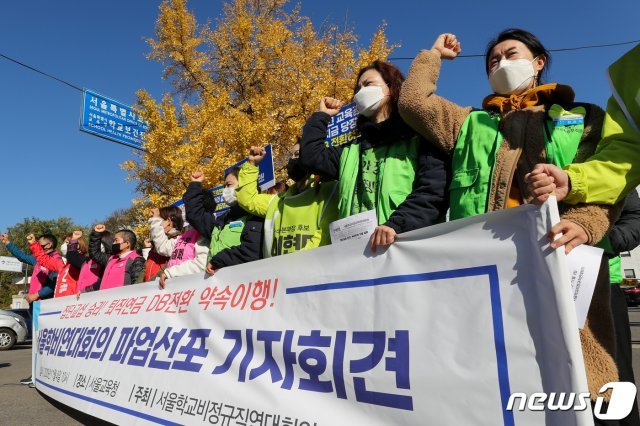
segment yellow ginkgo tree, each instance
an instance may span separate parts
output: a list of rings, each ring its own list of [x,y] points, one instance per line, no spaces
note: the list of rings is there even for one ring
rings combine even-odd
[[[189,11],[185,0],[168,0],[161,4],[154,37],[148,40],[151,47],[150,59],[159,61],[165,66],[163,76],[173,84],[174,91],[157,100],[144,90],[138,92],[138,110],[150,126],[145,141],[146,151],[122,165],[136,185],[141,197],[135,201],[137,205],[165,205],[180,199],[189,181],[191,170],[203,170],[206,175],[205,185],[214,186],[221,183],[224,169],[245,156],[250,146],[271,144],[277,169],[285,163],[287,150],[295,141],[305,121],[317,108],[322,96],[332,96],[347,100],[352,98],[355,72],[375,59],[385,59],[395,46],[388,44],[383,23],[371,39],[369,48],[360,48],[352,30],[326,25],[320,32],[309,18],[301,15],[299,6],[288,4],[288,0],[235,0],[224,5],[222,16],[213,23],[198,24],[193,13]]]

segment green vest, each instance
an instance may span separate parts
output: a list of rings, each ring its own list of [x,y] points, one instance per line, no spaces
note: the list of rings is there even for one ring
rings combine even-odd
[[[500,117],[483,111],[473,111],[467,118],[462,127],[454,150],[452,164],[454,172],[450,189],[450,220],[482,214],[487,211],[489,192],[497,152],[504,138],[499,130]],[[556,104],[549,109],[549,118],[546,122],[544,132],[547,161],[560,167],[564,167],[573,161],[584,130],[584,117],[587,111],[582,107],[577,107],[568,112]],[[610,283],[618,283],[622,281],[620,257],[609,259]],[[604,249],[606,243],[605,238],[599,246]]]
[[[241,235],[247,220],[249,216],[244,216],[234,221],[231,221],[222,228],[214,227],[211,237],[210,250],[208,260],[210,259],[224,249],[232,247],[239,246],[241,242]]]
[[[466,119],[460,131],[453,154],[452,165],[454,171],[450,188],[450,220],[486,213],[496,158],[496,154],[504,139],[500,131],[500,116],[483,111],[472,111]],[[549,162],[561,167],[573,161],[583,132],[585,110],[582,106],[567,112],[557,105],[553,105],[549,111],[549,118],[546,122],[544,131],[547,158]]]
[[[409,139],[392,141],[387,144],[370,149],[376,151],[374,156],[379,159],[379,165],[375,187],[375,204],[378,224],[384,224],[398,207],[408,196],[412,192],[418,166],[418,155],[420,139],[417,135]],[[369,153],[365,152],[361,157],[360,146],[357,142],[344,147],[340,158],[339,179],[339,197],[338,210],[340,218],[348,217],[355,213],[353,210],[355,194],[361,182],[361,175],[362,157],[366,157]]]
[[[611,284],[619,284],[623,281],[622,269],[622,265],[620,256],[616,256],[611,258],[610,258],[608,262],[609,266],[609,272],[610,276],[609,280]],[[607,234],[597,246],[603,249],[608,253],[611,254],[613,253],[613,249],[611,245],[609,236]]]
[[[330,244],[329,224],[337,218],[337,199],[336,194],[337,182],[331,181],[307,187],[304,191],[297,193],[296,187],[292,186],[288,191],[281,195],[272,197],[267,208],[264,225],[264,257],[277,256]]]

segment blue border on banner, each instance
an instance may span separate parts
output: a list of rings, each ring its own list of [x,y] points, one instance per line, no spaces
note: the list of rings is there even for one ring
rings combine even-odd
[[[450,270],[415,274],[409,274],[350,281],[301,286],[286,289],[286,294],[296,294],[374,286],[449,279],[479,276],[487,276],[489,280],[494,337],[494,342],[497,360],[498,378],[502,405],[503,421],[504,426],[514,426],[513,413],[506,408],[510,394],[507,357],[505,346],[504,331],[498,273],[496,264],[476,267]],[[180,425],[174,422],[73,392],[46,383],[38,379],[34,379],[37,383],[50,388],[58,392],[139,418],[165,425]],[[41,313],[40,316],[58,314],[62,311]]]
[[[177,423],[157,417],[137,411],[123,407],[73,392],[49,384],[42,381],[43,380],[36,379],[37,383],[50,388],[58,392],[99,405],[130,415],[149,421],[164,425],[179,426],[182,424]]]
[[[41,316],[45,316],[52,315],[61,314],[62,311],[51,311],[53,312],[43,313],[38,314]]]
[[[505,344],[504,331],[498,274],[496,264],[476,267],[466,268],[424,273],[400,275],[359,280],[328,283],[287,288],[286,294],[295,294],[376,286],[405,283],[460,278],[486,275],[489,279],[490,297],[492,313],[494,341],[497,361],[499,385],[502,405],[503,421],[504,426],[514,426],[513,412],[506,409],[511,392],[508,373],[508,365]]]

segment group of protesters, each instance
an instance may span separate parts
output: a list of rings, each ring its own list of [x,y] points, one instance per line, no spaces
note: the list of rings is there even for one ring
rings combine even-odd
[[[120,230],[112,234],[102,225],[94,226],[87,243],[79,230],[69,236],[64,259],[55,251],[58,242],[53,235],[28,236],[32,256],[20,252],[4,234],[2,240],[17,259],[35,265],[28,302],[156,280],[163,289],[177,276],[206,272],[209,276],[226,267],[330,244],[329,223],[374,209],[378,224],[371,237],[372,252],[394,243],[399,234],[445,221],[458,219],[525,204],[544,202],[553,192],[559,201],[561,219],[548,236],[551,246],[569,251],[581,244],[598,245],[606,250],[585,327],[580,332],[590,393],[594,400],[603,384],[616,381],[633,381],[628,313],[619,285],[623,278],[618,253],[635,248],[640,242],[640,200],[633,189],[640,183],[640,107],[634,97],[639,87],[640,45],[631,50],[609,70],[615,93],[604,112],[598,105],[576,102],[571,86],[542,81],[549,68],[550,54],[535,35],[520,29],[505,30],[488,44],[485,56],[486,73],[493,92],[483,100],[481,109],[460,106],[435,94],[442,61],[456,59],[462,47],[454,34],[440,34],[431,49],[419,52],[405,78],[396,65],[378,60],[358,71],[353,95],[358,111],[356,140],[341,146],[326,146],[327,127],[346,102],[329,97],[321,98],[318,111],[309,117],[297,141],[292,141],[287,166],[291,187],[262,193],[258,189],[258,165],[265,155],[264,148],[251,147],[247,162],[225,175],[223,197],[231,209],[216,217],[216,199],[203,187],[204,173],[194,170],[184,197],[184,213],[175,205],[154,209],[149,221],[151,246],[143,256],[136,251],[137,237],[131,230]],[[626,424],[640,424],[636,406]]]

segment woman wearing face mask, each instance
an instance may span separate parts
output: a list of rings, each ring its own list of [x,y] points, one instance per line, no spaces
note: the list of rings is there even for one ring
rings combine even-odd
[[[145,275],[144,278],[145,282],[153,280],[165,267],[169,261],[177,237],[179,236],[183,221],[180,208],[173,206],[159,208],[153,208],[149,219],[151,248],[146,257]],[[179,221],[180,229],[177,228],[175,222]],[[158,248],[158,243],[162,246]]]
[[[223,195],[224,200],[231,207],[228,211],[217,217],[213,213],[215,209],[215,202],[210,193],[204,190],[202,184],[205,177],[203,172],[198,171],[191,173],[191,181],[183,197],[187,221],[203,236],[208,238],[210,246],[206,271],[210,274],[223,267],[236,265],[260,259],[260,250],[262,238],[263,220],[249,214],[238,205],[235,190],[238,185],[238,169],[234,169],[225,176]]]
[[[77,230],[72,233],[72,237],[68,244],[67,258],[67,262],[72,265],[80,271],[77,282],[77,293],[91,292],[97,289],[95,286],[99,281],[103,272],[103,267],[88,256],[88,246],[84,240],[82,231]],[[101,251],[104,252],[110,251],[113,241],[110,231],[103,231],[101,238]]]
[[[295,182],[287,191],[281,194],[258,194],[258,166],[266,154],[265,148],[251,147],[247,162],[242,166],[239,175],[239,185],[237,192],[239,205],[249,213],[265,218],[263,256],[268,257],[291,253],[330,244],[329,224],[337,219],[337,181],[323,182],[311,176],[299,162],[299,152],[300,146],[297,142],[291,150],[287,167],[288,177]]]
[[[310,117],[303,129],[301,145],[300,161],[310,172],[332,179],[338,179],[339,193],[338,209],[340,218],[375,209],[379,225],[371,239],[373,251],[379,245],[393,244],[396,234],[435,224],[443,216],[447,205],[445,198],[448,172],[443,156],[430,148],[402,119],[398,113],[397,103],[404,77],[398,68],[388,62],[376,61],[359,71],[356,81],[354,100],[358,106],[357,139],[350,144],[327,148],[324,143],[331,118],[339,112],[344,102],[331,98],[322,98],[319,111]]]
[[[197,230],[190,227],[174,238],[178,230],[183,229],[184,223],[181,209],[176,206],[170,206],[152,211],[153,216],[150,220],[152,241],[155,252],[162,256],[167,256],[168,261],[160,272],[160,287],[165,288],[167,279],[204,271],[209,253],[209,246],[208,239],[202,238]]]
[[[586,159],[594,151],[600,137],[604,111],[595,105],[574,102],[574,92],[569,86],[558,84],[541,84],[541,76],[549,62],[549,53],[534,35],[523,30],[512,29],[501,32],[488,46],[485,55],[487,76],[494,93],[483,99],[483,110],[459,106],[434,94],[442,59],[454,59],[462,49],[454,34],[443,34],[437,38],[431,50],[422,51],[415,59],[402,89],[399,105],[403,119],[430,142],[439,146],[452,156],[452,181],[450,187],[450,219],[456,219],[528,203],[532,198],[525,185],[524,177],[538,163],[547,162],[562,165]],[[617,379],[616,367],[610,354],[615,353],[609,298],[607,262],[603,262],[585,328],[580,330],[590,391],[594,399],[600,386]],[[581,243],[596,244],[604,237],[616,213],[609,207],[585,204],[574,206],[561,205],[561,222],[552,229],[551,239],[560,232],[563,236],[551,244],[555,248],[564,245],[567,252]]]

